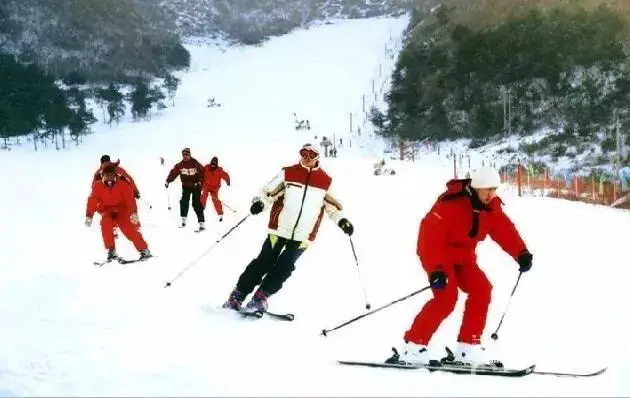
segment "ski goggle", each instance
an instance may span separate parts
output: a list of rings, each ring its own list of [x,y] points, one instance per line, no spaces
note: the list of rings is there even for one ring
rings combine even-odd
[[[300,156],[307,158],[311,160],[317,160],[319,157],[319,153],[316,151],[312,149],[306,148],[302,148],[299,152]]]

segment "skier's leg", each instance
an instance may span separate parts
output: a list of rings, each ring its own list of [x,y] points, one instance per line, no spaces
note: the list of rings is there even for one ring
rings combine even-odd
[[[103,212],[101,216],[101,222],[100,222],[103,241],[105,247],[108,251],[115,250],[114,229],[115,222],[114,221],[111,214],[107,213],[108,212]]]
[[[302,242],[293,241],[289,241],[278,258],[274,267],[272,267],[264,278],[258,290],[266,298],[278,292],[282,287],[284,283],[290,276],[295,269],[295,263],[307,248],[307,244],[302,244]]]
[[[218,190],[214,190],[210,192],[210,193],[214,208],[217,214],[217,215],[222,216],[223,214],[223,208],[221,200],[218,197]]]
[[[182,195],[180,201],[180,215],[182,218],[186,218],[188,214],[189,208],[189,204],[192,191],[192,189],[191,188],[182,186]]]
[[[273,235],[268,235],[264,242],[260,252],[256,258],[252,260],[239,277],[236,287],[237,290],[245,297],[251,293],[257,285],[259,285],[264,275],[269,272],[276,262],[287,240]]]
[[[201,186],[194,186],[192,189],[192,207],[195,212],[199,223],[204,223],[205,221],[204,208],[200,201],[201,193]]]
[[[123,216],[118,221],[120,229],[127,239],[131,241],[136,249],[140,252],[149,248],[141,233],[138,229],[136,225],[131,222],[128,216]]]
[[[207,200],[209,193],[209,191],[206,187],[202,188],[200,200],[202,206],[205,211],[206,203],[207,205]]]
[[[441,324],[452,312],[456,306],[458,295],[458,284],[455,276],[454,267],[452,265],[442,267],[447,276],[447,283],[445,289],[432,289],[434,297],[429,300],[415,318],[410,328],[404,335],[404,341],[411,342],[421,345],[428,345],[430,340]]]
[[[480,344],[482,334],[486,324],[487,314],[491,298],[492,286],[485,274],[476,263],[456,267],[455,271],[459,281],[460,287],[467,295],[463,317],[458,339],[459,342],[471,344]]]

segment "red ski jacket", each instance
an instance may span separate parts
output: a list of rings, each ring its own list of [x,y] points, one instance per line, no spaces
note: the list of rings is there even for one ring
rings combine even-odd
[[[127,216],[137,212],[137,206],[132,186],[124,177],[118,177],[111,186],[106,185],[103,181],[97,181],[93,183],[90,195],[87,201],[86,216],[92,218],[97,210],[103,214]]]
[[[498,196],[492,199],[487,206],[482,204],[470,188],[470,179],[454,180],[447,182],[447,190],[439,196],[436,202],[420,223],[417,246],[417,253],[427,272],[435,270],[439,265],[452,264],[466,265],[476,263],[476,251],[477,244],[489,235],[503,250],[516,260],[521,253],[528,249],[511,220],[502,210],[502,201]]]
[[[230,177],[228,173],[224,171],[222,167],[218,166],[213,169],[210,164],[204,166],[204,187],[209,190],[217,190],[220,188],[222,178],[226,182],[229,187],[230,184]]]

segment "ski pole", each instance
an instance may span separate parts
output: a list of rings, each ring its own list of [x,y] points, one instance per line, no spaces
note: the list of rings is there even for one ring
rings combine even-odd
[[[431,286],[429,285],[408,295],[393,301],[378,308],[374,310],[358,316],[335,327],[331,329],[323,329],[321,333],[324,337],[330,332],[339,329],[360,319],[372,314],[373,314],[394,304],[405,300],[414,296],[431,288]]]
[[[371,309],[371,305],[370,305],[368,300],[366,291],[365,286],[362,279],[360,270],[359,266],[359,262],[356,253],[351,235],[349,238],[352,251],[354,257],[355,263],[357,267],[357,271],[359,279],[360,284],[363,291],[364,298],[366,305],[365,303],[365,307],[368,311],[369,310]]]
[[[165,288],[171,286],[173,282],[180,278],[182,275],[195,265],[207,254],[221,241],[225,238],[240,225],[252,214],[249,213],[244,217],[235,225],[222,236],[213,244],[205,251],[195,259],[189,263],[174,277],[169,281],[165,282]]]
[[[167,187],[166,190],[167,198],[168,208],[169,212],[171,209],[170,199],[170,195]]]
[[[519,276],[518,277],[515,285],[511,293],[505,310],[503,313],[499,323],[494,333],[492,333],[491,338],[496,341],[498,338],[498,334],[497,334],[501,326],[505,316],[507,313],[510,307],[512,299],[519,283],[520,279],[522,275],[522,272],[519,272]]]

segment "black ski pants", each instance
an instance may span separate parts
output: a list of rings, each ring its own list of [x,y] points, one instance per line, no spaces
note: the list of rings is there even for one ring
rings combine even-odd
[[[244,297],[253,292],[254,288],[260,284],[259,288],[266,296],[270,296],[278,292],[295,269],[295,263],[307,248],[301,242],[288,239],[269,234],[267,237],[258,256],[251,261],[240,276],[237,283],[236,288]]]
[[[180,213],[181,217],[187,217],[189,209],[189,203],[192,195],[192,206],[195,213],[197,217],[198,222],[205,222],[205,217],[202,204],[201,203],[201,186],[193,185],[195,186],[182,186],[182,196],[180,200]]]

